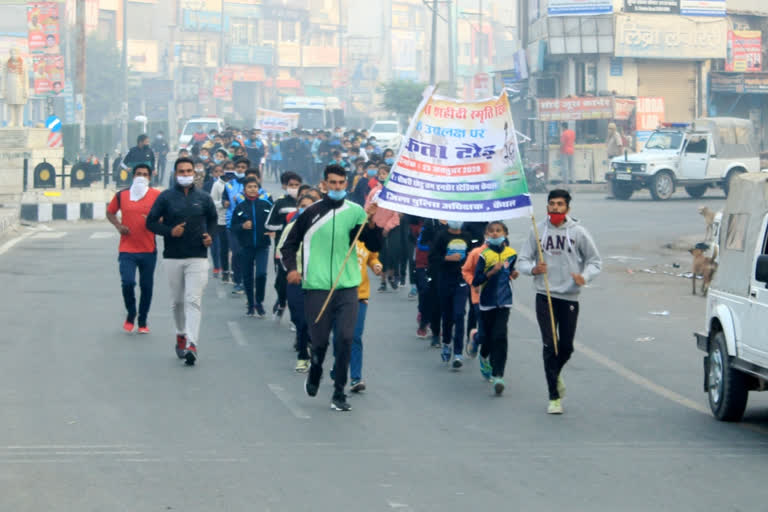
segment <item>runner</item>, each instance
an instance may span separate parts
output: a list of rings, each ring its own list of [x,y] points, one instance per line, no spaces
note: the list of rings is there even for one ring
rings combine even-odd
[[[197,350],[201,318],[202,293],[208,279],[207,248],[213,243],[208,229],[217,223],[216,209],[209,194],[194,188],[194,162],[188,158],[179,158],[173,166],[178,185],[161,193],[155,202],[146,220],[146,227],[153,232],[164,237],[164,264],[168,277],[172,303],[171,307],[176,329],[176,354],[190,366],[194,365],[198,357]]]
[[[491,383],[496,395],[501,395],[506,387],[503,378],[507,358],[509,310],[512,306],[513,295],[510,281],[517,278],[519,274],[514,268],[518,253],[508,246],[508,229],[504,223],[497,221],[488,224],[485,234],[486,248],[481,251],[478,258],[472,283],[472,288],[481,288],[479,300],[480,320],[485,336],[482,343],[481,354],[481,368],[485,379],[486,377],[482,362],[490,362],[491,370]]]
[[[228,235],[228,239],[232,257],[232,272],[231,276],[233,285],[232,294],[241,294],[245,292],[242,283],[242,275],[240,263],[240,247],[236,236],[231,230],[231,221],[232,215],[237,204],[237,197],[243,192],[243,183],[246,176],[246,172],[252,163],[246,158],[240,158],[235,163],[235,179],[228,181],[222,194],[222,205],[227,208],[226,217],[226,222]]]
[[[470,306],[475,312],[475,316],[479,318],[480,306],[480,292],[479,288],[472,285],[475,277],[475,272],[480,255],[488,246],[485,242],[481,245],[471,251],[462,267],[462,275],[465,281],[470,287]],[[479,349],[482,343],[483,327],[482,322],[479,322],[476,328],[470,329],[468,338],[465,349],[465,353],[468,357],[473,359],[477,357]],[[489,361],[481,359],[480,362],[482,376],[487,380],[491,378],[490,365]]]
[[[569,215],[571,198],[569,191],[558,189],[549,192],[547,210],[549,219],[538,226],[545,260],[540,262],[535,234],[532,230],[520,255],[519,270],[527,275],[535,275],[537,317],[542,337],[544,367],[549,393],[548,414],[563,414],[562,400],[565,394],[565,385],[560,373],[573,353],[573,344],[579,311],[578,297],[581,288],[599,275],[602,263],[598,250],[588,231]],[[548,276],[557,333],[558,352],[555,356],[550,316],[543,274]]]
[[[442,341],[443,345],[441,357],[443,361],[447,363],[451,361],[451,344],[453,344],[453,357],[452,368],[458,370],[463,366],[462,357],[464,334],[464,324],[466,303],[469,295],[469,287],[462,277],[461,268],[471,246],[471,235],[462,229],[463,222],[459,221],[447,221],[448,229],[440,232],[435,239],[430,254],[430,259],[439,270],[439,288],[440,306],[442,314]]]
[[[149,186],[152,172],[147,164],[138,164],[133,169],[134,178],[131,187],[117,192],[107,208],[107,219],[113,224],[120,234],[119,255],[118,259],[122,285],[122,293],[127,314],[123,327],[126,332],[133,332],[137,314],[135,291],[137,268],[139,272],[139,284],[141,294],[138,313],[138,334],[146,334],[150,332],[147,322],[153,291],[153,277],[157,259],[155,235],[145,226],[145,220],[161,191]],[[116,218],[119,211],[122,219]]]
[[[216,207],[218,218],[216,232],[214,236],[214,243],[211,248],[215,252],[218,248],[218,259],[214,256],[214,277],[217,277],[216,266],[217,261],[222,283],[229,283],[229,242],[226,224],[227,209],[222,202],[223,193],[226,186],[227,182],[234,178],[234,171],[225,172],[213,185],[210,193]]]
[[[322,376],[322,366],[328,346],[331,329],[335,321],[339,326],[339,343],[334,367],[335,389],[332,398],[332,409],[348,412],[351,408],[344,393],[349,365],[350,352],[358,310],[358,287],[361,282],[360,267],[354,263],[345,265],[335,291],[323,316],[316,322],[319,313],[341,269],[341,265],[360,226],[364,226],[360,238],[370,251],[377,252],[381,245],[381,230],[369,219],[377,210],[375,203],[369,207],[368,214],[358,205],[346,199],[347,172],[338,165],[330,165],[323,172],[328,193],[324,199],[310,206],[297,221],[286,240],[282,251],[283,261],[288,273],[288,283],[303,285],[305,296],[305,313],[309,324],[312,347],[312,360],[309,375],[305,383],[305,390],[309,396],[316,396]],[[296,255],[300,245],[303,245],[303,280],[297,269]]]
[[[246,316],[264,318],[265,312],[263,305],[265,293],[270,242],[265,225],[268,216],[271,209],[271,203],[259,197],[259,182],[255,176],[249,176],[244,183],[244,200],[239,203],[232,216],[231,225],[232,232],[237,236],[241,251],[241,266],[247,305]]]

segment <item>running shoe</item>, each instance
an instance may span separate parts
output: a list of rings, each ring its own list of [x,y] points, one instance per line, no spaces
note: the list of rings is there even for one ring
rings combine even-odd
[[[262,304],[258,302],[255,306],[256,314],[259,319],[263,318],[266,316],[266,312]]]
[[[548,406],[547,413],[553,415],[559,415],[564,413],[560,398],[555,400],[550,400]]]
[[[134,325],[133,320],[129,318],[128,320],[127,318],[123,325],[123,330],[128,333],[134,332],[133,331],[135,326]]]
[[[140,326],[138,329],[138,334],[149,334],[150,332],[150,328],[149,330],[148,326]]]
[[[460,354],[456,354],[453,359],[452,368],[455,370],[459,370],[463,365],[462,357]]]
[[[289,328],[289,330],[292,332],[297,332],[296,325],[292,322]]]
[[[390,277],[389,280],[389,284],[393,291],[397,291],[398,289],[398,282],[396,278],[392,277]]]
[[[447,344],[443,344],[442,347],[441,358],[443,362],[449,362],[451,358],[451,345]]]
[[[386,282],[382,281],[382,282],[379,288],[378,287],[378,292],[382,293],[387,291],[387,287]]]
[[[310,364],[310,360],[305,360],[299,359],[301,360],[297,360],[295,371],[299,373],[305,373],[309,371]]]
[[[417,338],[421,339],[425,339],[428,337],[428,333],[426,328],[419,327],[416,332],[416,334]]]
[[[490,362],[488,358],[483,358],[482,355],[479,359],[480,367],[481,374],[485,380],[490,380],[492,373],[492,368]]]
[[[342,393],[334,393],[331,403],[331,409],[336,411],[347,412],[351,410],[351,405],[347,401],[347,397]]]
[[[558,376],[557,384],[557,388],[558,394],[560,398],[561,399],[565,398],[566,392],[566,387],[564,381],[561,376]]]
[[[416,300],[418,297],[418,291],[416,286],[414,285],[413,284],[409,292],[408,297],[409,300]]]
[[[310,366],[307,377],[305,381],[305,390],[308,396],[315,397],[317,394],[322,375],[322,369],[310,364]]]
[[[255,317],[255,308],[252,306],[248,306],[247,309],[246,316],[251,318]]]
[[[279,323],[282,319],[284,312],[285,308],[281,308],[278,302],[276,302],[273,307],[272,312],[273,316],[273,320]]]
[[[235,284],[233,287],[232,292],[233,295],[244,294],[244,290],[243,286],[239,284]]]
[[[230,279],[229,276],[229,272],[225,272],[227,271],[223,272],[222,271],[221,282],[224,283],[229,283]]]
[[[497,396],[500,396],[503,392],[505,388],[505,384],[503,378],[499,377],[495,377],[492,379],[492,383],[494,391]]]
[[[399,284],[400,287],[405,287],[406,285],[406,281],[405,277],[401,277]]]
[[[356,393],[362,392],[366,389],[366,385],[364,381],[361,379],[353,379],[350,384],[350,391]]]
[[[440,336],[433,336],[430,345],[431,348],[439,348],[441,347],[441,343],[439,337]]]
[[[184,357],[186,366],[194,366],[196,362],[197,358],[197,351],[195,343],[191,343],[188,347]]]
[[[179,359],[184,359],[187,345],[187,340],[185,334],[177,335],[175,348],[176,354]]]
[[[213,270],[213,277],[214,279],[218,279],[219,278],[221,273],[221,269],[215,268]]]
[[[468,342],[465,348],[466,356],[473,359],[477,357],[479,350],[479,344],[477,340],[477,329],[471,329]]]

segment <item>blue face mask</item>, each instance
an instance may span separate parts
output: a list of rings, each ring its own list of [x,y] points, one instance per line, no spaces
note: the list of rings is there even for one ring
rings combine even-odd
[[[200,155],[200,159],[204,161],[206,161],[210,158],[206,155]]]
[[[347,191],[343,189],[341,190],[330,190],[326,193],[330,200],[338,201],[342,200],[346,197]]]
[[[298,211],[298,215],[301,215],[305,210],[305,208],[299,208]]]
[[[485,242],[489,245],[495,246],[499,246],[501,245],[506,241],[506,237],[501,237],[497,238],[486,238]]]
[[[216,165],[220,164],[224,161],[223,160],[218,158],[214,158],[214,160],[213,160]]]
[[[449,229],[457,230],[461,229],[463,225],[463,221],[447,221],[447,225]]]
[[[385,163],[388,165],[393,165],[395,161],[394,157],[390,157],[385,159]]]
[[[372,168],[374,169],[370,169],[366,172],[369,177],[375,177],[378,171],[376,168]]]
[[[245,173],[239,173],[235,172],[234,174],[236,178],[241,179],[245,177]]]

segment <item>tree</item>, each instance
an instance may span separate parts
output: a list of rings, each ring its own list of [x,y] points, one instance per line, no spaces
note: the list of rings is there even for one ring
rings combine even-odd
[[[121,87],[128,84],[122,84],[121,61],[121,53],[115,41],[109,39],[105,40],[93,35],[87,38],[86,49],[87,62],[86,75],[86,113],[89,123],[98,123],[109,122],[119,115],[121,107]]]
[[[383,93],[383,101],[382,106],[385,110],[393,112],[403,117],[408,117],[413,115],[421,101],[425,85],[417,82],[404,80],[395,80],[381,84],[379,92]]]

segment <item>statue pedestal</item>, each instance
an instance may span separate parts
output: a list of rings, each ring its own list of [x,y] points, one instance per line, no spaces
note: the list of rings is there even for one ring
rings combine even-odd
[[[44,128],[0,128],[0,202],[19,201],[23,190],[23,178],[24,160],[28,160],[28,187],[33,188],[33,171],[35,166],[44,161],[50,163],[60,174],[63,156],[63,148],[48,148],[47,143],[49,130]],[[59,177],[56,182],[60,184]]]

